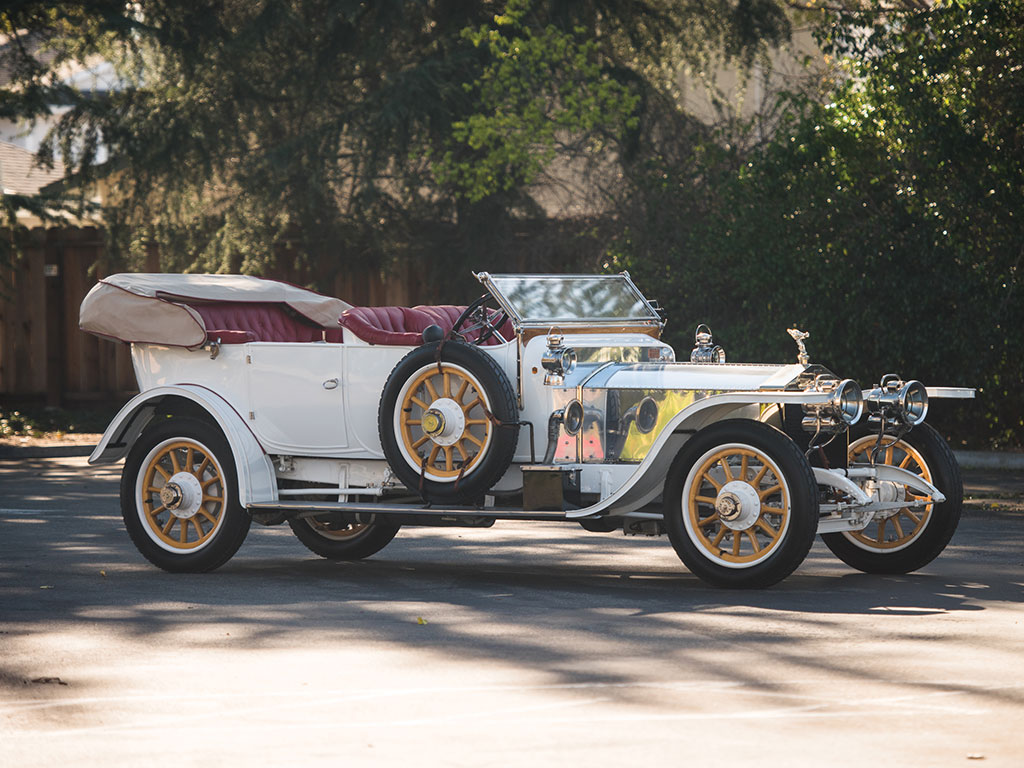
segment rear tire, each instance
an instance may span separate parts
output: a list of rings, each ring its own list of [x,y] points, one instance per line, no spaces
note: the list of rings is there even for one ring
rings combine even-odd
[[[229,560],[243,543],[251,524],[251,517],[237,501],[238,485],[233,454],[220,430],[207,422],[189,418],[172,418],[157,423],[144,431],[128,453],[122,475],[120,493],[123,519],[131,540],[142,555],[153,564],[166,571],[191,573],[215,570]]]
[[[313,553],[330,560],[356,560],[368,557],[383,549],[396,535],[401,526],[384,521],[376,520],[369,523],[349,523],[339,516],[319,515],[320,516],[288,520],[289,525],[298,539]]]

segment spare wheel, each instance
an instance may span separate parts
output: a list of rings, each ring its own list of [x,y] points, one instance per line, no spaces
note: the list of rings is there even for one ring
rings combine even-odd
[[[519,429],[515,395],[509,380],[493,358],[477,347],[453,341],[427,343],[411,351],[393,369],[383,389],[378,416],[379,435],[385,455],[398,478],[411,490],[432,502],[477,503],[510,467],[518,439]]]

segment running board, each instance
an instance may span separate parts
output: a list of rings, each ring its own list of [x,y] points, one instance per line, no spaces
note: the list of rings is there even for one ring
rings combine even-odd
[[[332,513],[346,513],[384,515],[405,515],[429,517],[437,517],[488,518],[496,520],[519,520],[577,522],[568,518],[562,513],[547,513],[513,509],[500,509],[493,507],[464,507],[432,506],[420,504],[370,503],[291,501],[281,501],[272,502],[254,502],[246,505],[246,509],[251,513],[273,512],[294,513],[290,517],[307,517]]]

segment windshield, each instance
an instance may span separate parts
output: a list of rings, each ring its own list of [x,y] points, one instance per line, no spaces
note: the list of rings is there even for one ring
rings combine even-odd
[[[490,275],[482,272],[478,277],[492,292],[520,321],[543,323],[627,321],[659,322],[658,316],[625,274],[615,275],[567,275],[549,276],[527,275]]]

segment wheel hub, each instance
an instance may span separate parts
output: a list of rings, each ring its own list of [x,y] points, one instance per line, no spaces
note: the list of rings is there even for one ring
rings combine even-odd
[[[186,519],[193,517],[198,511],[202,503],[203,491],[200,481],[192,474],[185,472],[179,472],[171,477],[159,492],[161,501],[168,510],[177,518]]]
[[[756,490],[747,482],[737,480],[726,483],[719,491],[716,498],[715,509],[723,525],[732,530],[742,531],[751,528],[756,522],[760,515],[761,507],[760,498]]]
[[[466,427],[466,418],[462,408],[453,398],[439,398],[433,402],[423,416],[421,424],[424,432],[437,444],[443,446],[450,446],[456,443],[462,436]]]
[[[893,481],[871,479],[865,483],[864,490],[875,502],[888,503],[905,500],[905,487]],[[888,510],[876,511],[874,515],[876,519],[892,517],[899,513],[898,508]]]
[[[425,433],[433,437],[443,433],[445,425],[443,414],[439,411],[432,408],[425,413],[422,419],[422,426]]]

